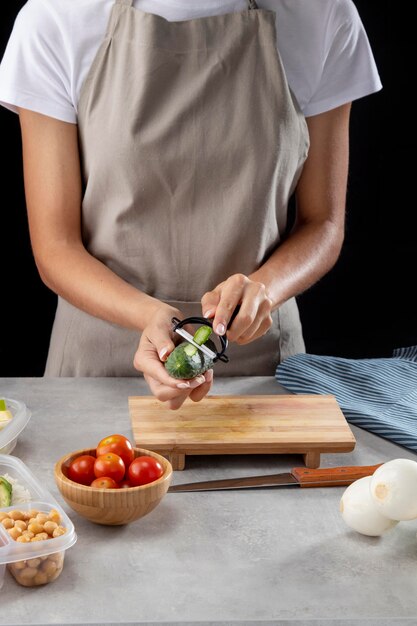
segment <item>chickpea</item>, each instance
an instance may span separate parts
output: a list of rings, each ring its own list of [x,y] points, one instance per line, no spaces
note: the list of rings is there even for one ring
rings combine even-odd
[[[57,563],[49,558],[41,564],[41,570],[49,577],[50,577],[55,574],[58,568]]]
[[[64,553],[62,552],[56,552],[58,553],[50,554],[48,557],[48,558],[56,563],[57,563],[58,566],[62,565],[64,561]]]
[[[49,514],[48,517],[49,520],[54,522],[58,524],[60,524],[61,520],[61,517],[58,511],[54,509],[52,509]]]
[[[38,516],[39,511],[35,510],[30,510],[26,512],[27,518],[28,519],[36,519],[37,514]]]
[[[55,522],[50,521],[46,521],[44,524],[44,531],[48,533],[50,535],[52,535],[54,530],[58,527],[58,524]]]
[[[48,515],[45,513],[38,513],[36,517],[36,521],[41,525],[45,525],[44,524],[48,519]]]
[[[27,560],[27,566],[29,567],[38,569],[39,565],[41,564],[41,560],[38,558],[35,558]]]
[[[32,579],[36,576],[37,572],[37,569],[29,567],[25,567],[25,569],[21,570],[19,573],[19,577],[23,580],[28,580]]]
[[[20,529],[22,532],[26,530],[27,529],[27,525],[25,521],[21,520],[16,520],[15,523],[15,528],[20,528]]]
[[[58,526],[53,532],[52,536],[55,538],[65,534],[66,530],[64,527],[60,526]]]
[[[11,519],[7,517],[8,518],[4,518],[1,522],[5,529],[10,529],[14,527],[14,520]]]
[[[9,511],[9,513],[8,514],[10,518],[16,521],[17,520],[23,520],[24,518],[24,514],[22,511],[17,510]]]
[[[8,514],[0,511],[0,522],[7,518],[8,518]]]
[[[48,577],[44,572],[38,571],[36,575],[33,580],[34,585],[40,585],[45,584],[49,582]]]
[[[34,533],[36,535],[39,533],[45,532],[42,524],[39,524],[36,520],[35,522],[29,523],[28,528],[29,531]]]
[[[29,540],[35,536],[33,532],[26,530],[22,532],[22,536],[24,536],[28,538]]]
[[[21,534],[23,535],[18,536],[16,540],[17,542],[26,543],[30,542],[31,540],[32,539],[25,534]]]
[[[47,533],[41,532],[42,533],[35,534],[35,536],[29,540],[32,542],[39,541],[43,541],[47,539],[49,539],[49,537]]]
[[[16,570],[20,570],[25,568],[26,564],[26,562],[25,561],[22,561],[14,563],[10,566]]]
[[[16,527],[14,527],[7,530],[12,539],[17,540],[18,537],[21,536],[22,532],[20,528]]]

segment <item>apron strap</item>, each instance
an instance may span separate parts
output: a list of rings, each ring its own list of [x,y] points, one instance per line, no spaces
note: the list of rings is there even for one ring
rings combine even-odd
[[[247,0],[249,10],[253,10],[258,9],[257,5],[256,0]],[[116,0],[116,4],[122,4],[128,6],[132,6],[133,4],[133,0]]]

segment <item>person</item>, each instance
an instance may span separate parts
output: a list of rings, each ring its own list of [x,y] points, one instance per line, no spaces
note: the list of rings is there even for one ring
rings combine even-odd
[[[305,350],[295,297],[324,276],[336,262],[342,246],[348,167],[350,103],[382,88],[365,29],[352,0],[203,0],[193,3],[183,0],[29,0],[19,12],[0,67],[0,103],[19,114],[23,147],[25,191],[32,247],[40,277],[59,297],[45,372],[45,376],[132,376],[141,371],[155,397],[174,410],[188,398],[199,402],[212,387],[213,370],[188,382],[170,377],[162,364],[175,346],[171,318],[202,314],[212,319],[215,333],[229,336],[229,364],[215,363],[216,375],[273,375],[280,360]],[[288,204],[294,196],[296,207],[294,223],[289,219]],[[230,317],[238,304],[239,312],[228,329]]]

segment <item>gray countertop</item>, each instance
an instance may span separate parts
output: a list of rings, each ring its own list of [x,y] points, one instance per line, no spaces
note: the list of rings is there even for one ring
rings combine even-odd
[[[52,584],[33,589],[20,587],[7,572],[0,596],[0,624],[188,624],[258,624],[280,626],[378,626],[417,625],[417,520],[401,523],[391,532],[380,538],[365,537],[347,529],[337,509],[344,488],[286,489],[169,494],[151,514],[124,527],[97,526],[80,517],[65,504],[54,483],[53,465],[62,454],[98,443],[104,436],[118,431],[132,439],[127,402],[129,396],[148,392],[143,379],[77,379],[9,378],[0,380],[0,394],[24,401],[34,414],[12,454],[21,458],[64,507],[76,527],[78,541],[66,554],[63,574]],[[300,456],[267,456],[189,457],[184,472],[175,472],[173,483],[213,478],[285,471],[302,463]],[[350,454],[322,454],[321,466],[368,465],[400,457],[417,460],[416,454],[360,429],[352,427],[358,444]],[[273,377],[218,379],[212,392],[219,394],[283,393]]]

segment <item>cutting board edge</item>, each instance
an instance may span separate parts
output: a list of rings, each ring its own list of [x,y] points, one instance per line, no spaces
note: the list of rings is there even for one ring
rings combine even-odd
[[[178,445],[167,445],[155,444],[157,445],[146,444],[146,449],[163,454],[166,453],[175,453],[189,455],[209,455],[238,454],[246,455],[269,454],[305,454],[312,451],[322,454],[331,453],[346,453],[351,452],[355,449],[356,441],[353,441],[348,444],[338,445],[329,445],[323,446],[322,444],[312,445],[295,445],[276,447],[278,446],[259,446],[255,451],[253,446],[249,447],[234,445],[217,445],[217,449],[210,449],[193,444],[188,444],[186,448]]]
[[[231,395],[212,394],[206,396],[201,402],[205,402],[213,400],[228,400],[239,399],[243,397],[246,399],[251,398],[275,399],[294,398],[294,397],[301,398],[309,398],[313,397],[316,399],[323,398],[321,399],[329,398],[336,399],[335,394],[300,394],[288,393],[284,394],[280,393],[274,394],[243,394]],[[133,401],[138,399],[140,400],[145,399],[151,401],[153,401],[159,405],[163,406],[165,404],[157,399],[150,394],[148,395],[134,395],[128,396],[129,405]],[[185,402],[191,406],[196,405],[190,399]],[[167,409],[168,413],[169,409]]]

